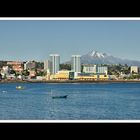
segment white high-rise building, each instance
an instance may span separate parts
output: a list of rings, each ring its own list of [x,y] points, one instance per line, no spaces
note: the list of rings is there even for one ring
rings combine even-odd
[[[75,72],[81,72],[81,55],[72,55],[72,71]]]
[[[50,73],[53,74],[57,73],[59,71],[60,63],[60,55],[56,54],[50,54]]]

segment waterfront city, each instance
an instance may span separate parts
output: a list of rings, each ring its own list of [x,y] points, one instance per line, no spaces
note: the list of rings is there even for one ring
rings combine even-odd
[[[110,19],[106,20],[90,19],[78,20],[60,19],[42,19],[19,19],[15,18],[15,20],[0,20],[0,121],[13,120],[42,120],[44,121],[63,120],[67,121],[72,120],[120,120],[140,120],[140,56],[139,58],[140,44],[139,40],[140,32],[140,20],[114,20]]]
[[[49,59],[44,61],[45,62],[29,61],[25,62],[15,61],[1,61],[0,64],[0,78],[1,82],[12,81],[41,81],[45,82],[49,81],[54,82],[58,81],[58,82],[62,81],[66,82],[71,81],[87,81],[91,82],[98,81],[115,81],[120,80],[124,81],[135,80],[139,81],[140,76],[139,73],[139,67],[137,66],[128,66],[127,64],[123,65],[119,64],[114,65],[100,64],[81,64],[81,56],[79,55],[72,55],[71,58],[71,62],[67,63],[60,64],[60,55],[58,54],[50,54]]]

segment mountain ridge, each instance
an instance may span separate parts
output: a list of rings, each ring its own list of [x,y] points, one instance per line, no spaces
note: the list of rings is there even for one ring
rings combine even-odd
[[[114,56],[108,53],[105,53],[99,52],[95,50],[92,50],[87,53],[83,55],[81,55],[81,63],[86,64],[126,64],[130,66],[134,65],[133,66],[137,65],[135,66],[140,66],[140,61],[136,60],[124,59]],[[72,61],[68,61],[69,63]]]

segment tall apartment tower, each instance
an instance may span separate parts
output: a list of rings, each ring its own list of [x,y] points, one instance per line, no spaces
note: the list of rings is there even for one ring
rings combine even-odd
[[[81,55],[72,55],[72,71],[75,72],[81,72]]]
[[[50,73],[53,74],[57,73],[59,71],[60,61],[60,56],[57,54],[50,54]]]

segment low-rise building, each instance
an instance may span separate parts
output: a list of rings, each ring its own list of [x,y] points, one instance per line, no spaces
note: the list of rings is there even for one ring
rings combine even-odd
[[[24,70],[32,70],[36,68],[37,63],[34,61],[28,61],[24,63]]]
[[[79,80],[109,80],[109,75],[103,74],[96,74],[86,73],[82,73],[78,75],[77,78]]]
[[[98,76],[97,75],[94,75],[90,76],[79,76],[78,75],[77,80],[97,80],[98,78]]]
[[[97,69],[97,73],[100,74],[106,74],[107,76],[108,72],[108,67],[106,66],[98,66]]]
[[[42,76],[36,76],[36,80],[41,80],[39,81],[43,80],[44,77]]]
[[[109,80],[109,75],[104,74],[100,74],[99,76],[99,80]]]
[[[86,73],[96,73],[97,71],[97,66],[92,64],[87,64],[83,65],[83,72]]]
[[[9,75],[10,71],[10,70],[9,66],[3,66],[1,70],[1,74],[4,75]]]
[[[2,69],[3,72],[8,73],[10,69],[9,66],[3,66]]]
[[[62,70],[60,71],[59,71],[55,74],[51,74],[50,77],[50,79],[61,80],[69,80],[69,72],[71,71],[66,70]]]
[[[109,75],[109,79],[112,80],[118,80],[117,76],[115,75]]]
[[[9,80],[15,80],[16,78],[17,77],[13,74],[9,74],[11,75],[8,75],[5,77]]]
[[[30,70],[29,73],[29,77],[32,78],[36,77],[36,72],[34,70]]]
[[[9,61],[8,60],[7,65],[9,65],[13,68],[11,69],[17,72],[22,72],[23,70],[23,62],[15,61]]]
[[[80,73],[79,75],[78,73],[77,80],[98,80],[98,75],[89,73]]]
[[[130,73],[138,73],[138,66],[131,66]]]

